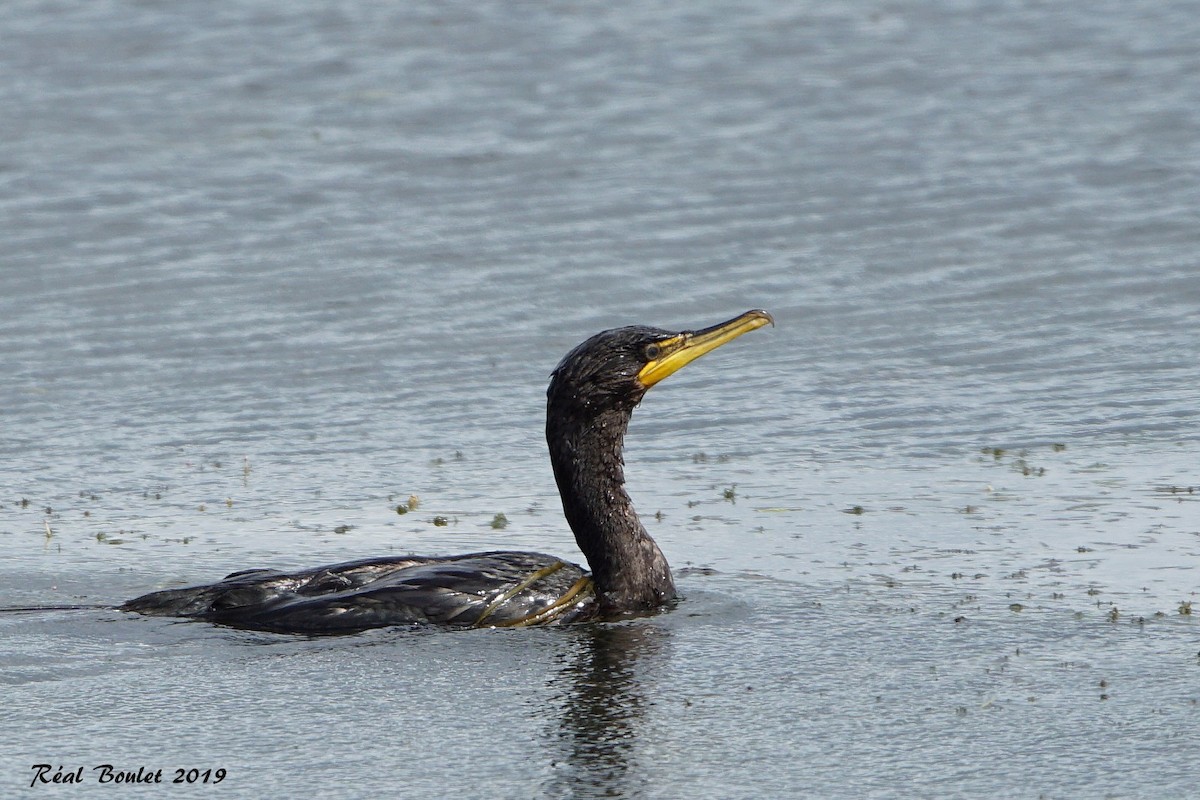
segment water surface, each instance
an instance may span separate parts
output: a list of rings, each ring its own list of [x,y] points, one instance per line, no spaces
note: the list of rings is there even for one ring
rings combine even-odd
[[[27,0],[0,10],[0,242],[0,555],[0,606],[114,604],[137,594],[254,566],[299,567],[375,554],[529,547],[579,559],[560,512],[541,436],[545,381],[561,355],[592,332],[626,323],[695,328],[762,306],[779,321],[707,357],[649,393],[628,434],[628,475],[634,500],[677,571],[685,603],[653,619],[567,630],[441,632],[387,631],[315,640],[245,633],[101,610],[2,614],[0,782],[11,792],[109,798],[91,767],[227,769],[220,786],[144,787],[140,794],[527,797],[1186,797],[1200,778],[1188,745],[1197,724],[1196,567],[1200,554],[1197,400],[1200,290],[1195,211],[1200,205],[1200,23],[1184,2],[1014,7],[984,3],[607,5],[323,3],[49,3]],[[83,786],[28,788],[33,763],[86,767]]]

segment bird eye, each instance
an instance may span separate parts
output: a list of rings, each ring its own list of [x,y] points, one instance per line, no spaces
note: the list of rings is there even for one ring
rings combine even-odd
[[[653,343],[646,346],[644,353],[647,361],[653,361],[657,359],[661,356],[661,347],[657,344]]]

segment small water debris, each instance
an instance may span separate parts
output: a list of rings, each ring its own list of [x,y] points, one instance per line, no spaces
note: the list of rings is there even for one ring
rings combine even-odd
[[[1011,468],[1027,477],[1043,477],[1046,473],[1046,467],[1032,464],[1030,460],[1030,450],[1022,449],[1015,454],[1010,463]],[[1009,453],[1006,449],[999,447],[983,447],[982,451],[984,458],[990,457],[993,462],[1002,462]],[[1067,445],[1059,443],[1051,445],[1051,450],[1056,453],[1065,451]]]
[[[491,521],[490,525],[493,529],[500,530],[505,529],[508,525],[508,519],[504,513],[496,513]]]
[[[1025,477],[1035,476],[1040,477],[1045,475],[1045,467],[1035,467],[1030,464],[1023,454],[1013,461],[1013,468],[1021,473]]]

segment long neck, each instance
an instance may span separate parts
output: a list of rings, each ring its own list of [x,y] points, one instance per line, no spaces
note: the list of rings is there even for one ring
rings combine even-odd
[[[635,612],[655,608],[675,597],[675,589],[665,557],[642,525],[624,488],[622,444],[632,408],[615,408],[592,414],[548,413],[547,438],[553,467],[567,520],[592,570],[595,587],[602,609],[607,613]]]

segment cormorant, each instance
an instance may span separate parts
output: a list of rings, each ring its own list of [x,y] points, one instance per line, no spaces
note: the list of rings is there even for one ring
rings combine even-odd
[[[546,435],[553,469],[567,520],[592,571],[542,553],[498,551],[439,557],[406,556],[366,559],[290,573],[259,569],[236,572],[214,584],[153,592],[126,602],[121,609],[151,615],[190,617],[239,628],[309,634],[347,633],[378,627],[431,623],[459,627],[522,626],[616,618],[653,612],[677,598],[668,562],[640,521],[624,488],[622,444],[632,413],[648,389],[693,360],[743,334],[774,321],[766,311],[752,310],[724,323],[696,331],[673,332],[646,326],[622,327],[597,334],[570,351],[553,371],[547,394]]]

